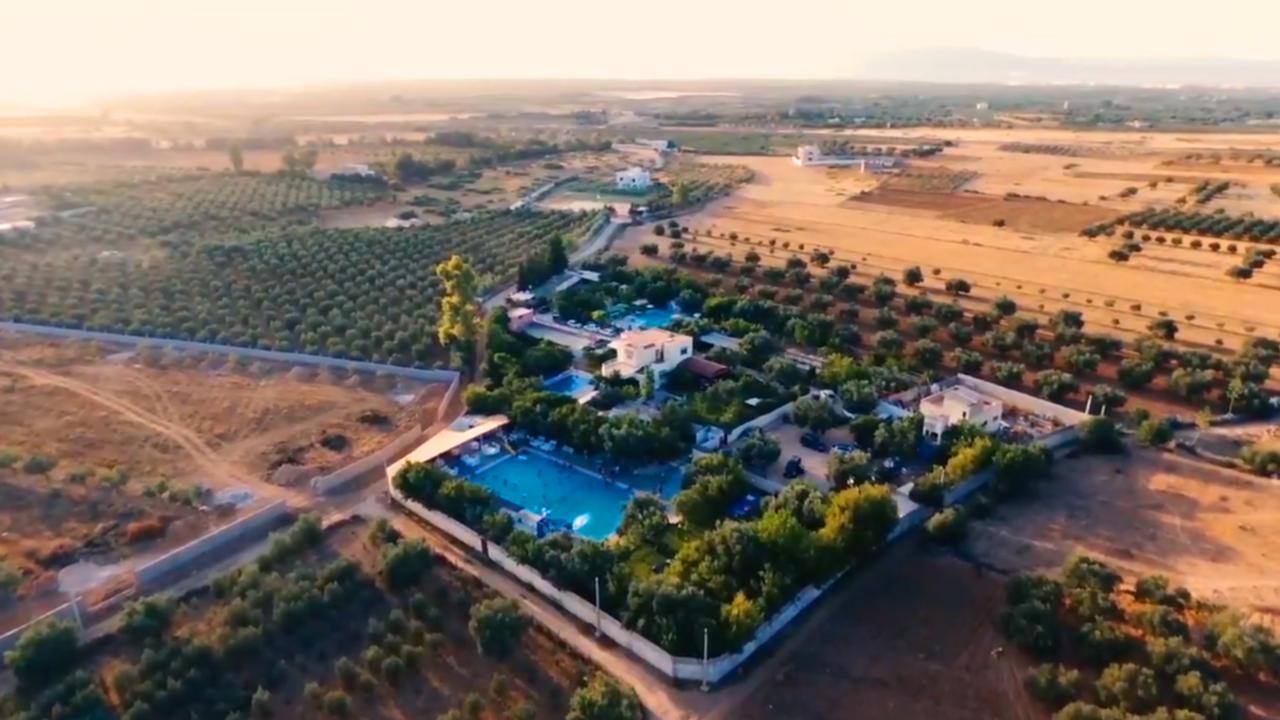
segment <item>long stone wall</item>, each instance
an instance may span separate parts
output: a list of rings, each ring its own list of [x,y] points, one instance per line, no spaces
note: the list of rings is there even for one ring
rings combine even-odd
[[[0,666],[4,665],[4,653],[12,649],[26,632],[42,623],[53,621],[75,622],[76,608],[71,601],[59,606],[39,617],[21,626],[12,629],[0,635]],[[78,598],[75,602],[80,604],[78,609],[82,615],[86,609]]]
[[[28,333],[61,338],[99,341],[137,347],[145,345],[161,347],[171,347],[182,350],[223,354],[277,362],[326,367],[397,376],[425,382],[440,383],[455,383],[459,375],[457,370],[437,369],[420,369],[323,356],[199,342],[159,337],[147,337],[15,322],[0,322],[0,331]]]
[[[238,519],[186,544],[135,570],[137,587],[140,593],[150,593],[155,589],[158,581],[203,559],[211,553],[235,541],[256,533],[265,533],[279,525],[290,510],[285,501],[279,500]]]

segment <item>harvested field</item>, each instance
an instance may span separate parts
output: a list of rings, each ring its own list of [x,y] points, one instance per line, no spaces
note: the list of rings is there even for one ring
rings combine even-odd
[[[293,485],[310,476],[332,470],[379,448],[412,426],[433,421],[435,405],[444,392],[441,386],[407,383],[393,379],[270,364],[237,362],[225,356],[195,356],[155,350],[138,353],[91,343],[52,341],[17,335],[0,336],[0,379],[10,400],[0,405],[0,434],[5,445],[25,456],[38,453],[58,458],[57,478],[79,467],[101,472],[119,468],[140,484],[168,478],[179,486],[244,487],[269,494],[276,485]]]
[[[1054,569],[1073,553],[1093,555],[1115,566],[1130,579],[1158,572],[1189,588],[1198,597],[1254,612],[1274,623],[1280,621],[1280,579],[1274,570],[1280,566],[1280,483],[1224,469],[1195,460],[1149,450],[1134,450],[1128,456],[1082,458],[1061,463],[1054,471],[1055,479],[1042,488],[1038,497],[1006,505],[992,518],[971,527],[969,546],[977,557],[999,568],[1017,571]]]
[[[977,194],[932,192],[927,192],[893,189],[880,189],[850,198],[850,203],[861,203],[913,210],[923,210],[932,211],[936,214],[960,211],[988,205],[999,202],[996,198]]]
[[[950,556],[934,554],[909,541],[877,559],[873,565],[846,581],[850,586],[839,590],[790,642],[795,648],[782,662],[757,669],[753,688],[729,717],[744,720],[770,720],[781,717],[797,720],[832,720],[849,717],[894,718],[898,720],[1026,720],[1048,717],[1026,694],[1021,681],[1030,662],[1014,650],[992,653],[1006,644],[995,628],[1004,599],[1003,578],[986,574]]]
[[[1034,198],[1002,198],[990,203],[945,213],[942,218],[960,222],[987,225],[1002,221],[1004,226],[1014,230],[1028,232],[1059,233],[1077,232],[1093,224],[1114,219],[1118,216],[1117,211],[1104,207],[1062,202],[1055,202]]]
[[[856,263],[855,279],[862,283],[882,272],[896,278],[906,266],[920,265],[927,270],[922,290],[940,296],[947,277],[962,277],[974,284],[974,293],[960,301],[967,307],[983,307],[1001,293],[1011,295],[1024,310],[1047,315],[1062,309],[1080,310],[1091,328],[1127,336],[1145,333],[1147,324],[1162,314],[1180,321],[1179,341],[1198,347],[1232,349],[1251,336],[1280,337],[1280,317],[1271,310],[1277,297],[1267,270],[1246,284],[1225,277],[1230,256],[1148,245],[1123,266],[1106,258],[1112,243],[1089,241],[1076,234],[1092,219],[1143,206],[1145,194],[1182,195],[1181,184],[1139,191],[1136,199],[1083,206],[1084,201],[1097,202],[1078,189],[1060,194],[1047,192],[1049,185],[1013,190],[1005,183],[995,200],[988,191],[984,200],[1007,212],[997,212],[962,196],[969,195],[874,193],[847,200],[831,192],[828,172],[798,167],[785,158],[732,158],[754,170],[754,179],[732,195],[682,219],[682,223],[699,232],[691,242],[717,253],[743,253],[751,246],[762,247],[765,264],[782,264],[789,254],[819,247],[830,251],[834,263]],[[617,246],[631,253],[653,237],[645,228],[626,231]],[[978,208],[957,218],[938,212],[936,203],[956,203]],[[1081,182],[1062,173],[1060,160],[1051,162],[1056,183]],[[1003,199],[1008,191],[1052,200]],[[1104,184],[1112,194],[1125,186],[1113,181],[1085,181]],[[1045,161],[1037,155],[1005,154],[1009,158]],[[1005,219],[1006,228],[993,227],[994,219]],[[725,238],[731,231],[741,239],[735,243]],[[1029,166],[1020,172],[1049,172]],[[1075,196],[1082,202],[1056,203]],[[991,181],[985,173],[978,184]],[[778,247],[770,254],[769,241]]]
[[[890,190],[940,193],[951,193],[957,191],[978,174],[970,171],[956,171],[945,167],[931,166],[911,167],[900,173],[888,176],[880,185],[881,189]]]

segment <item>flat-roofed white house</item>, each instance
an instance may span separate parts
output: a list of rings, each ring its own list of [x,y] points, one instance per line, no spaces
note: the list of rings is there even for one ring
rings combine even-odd
[[[989,432],[997,430],[1003,414],[1003,405],[999,400],[962,386],[952,386],[924,398],[920,403],[919,410],[923,417],[923,435],[935,441],[940,441],[944,432],[951,426],[965,422],[969,423]]]
[[[609,344],[616,352],[618,357],[603,364],[601,371],[606,377],[616,373],[620,377],[638,379],[651,370],[656,382],[660,382],[664,375],[692,355],[694,338],[655,328],[625,332]]]
[[[619,171],[615,174],[615,184],[618,189],[636,191],[649,189],[652,185],[652,178],[649,171],[640,167],[632,167],[625,170]]]

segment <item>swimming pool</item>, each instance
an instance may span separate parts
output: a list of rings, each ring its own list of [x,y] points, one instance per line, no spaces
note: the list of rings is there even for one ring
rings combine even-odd
[[[671,325],[678,313],[674,310],[669,308],[651,308],[646,310],[626,316],[618,324],[629,329],[666,328]]]
[[[570,369],[544,382],[543,387],[548,391],[569,396],[576,399],[582,399],[595,389],[594,379],[590,374],[577,370]]]
[[[572,528],[577,535],[596,540],[604,540],[614,533],[621,521],[624,509],[633,494],[633,490],[607,481],[575,467],[563,465],[540,454],[526,452],[500,461],[474,475],[471,481],[486,487],[508,503],[537,512],[546,511],[554,524]],[[668,499],[680,490],[680,471],[671,465],[646,473],[629,475],[625,479],[633,488],[658,494]]]

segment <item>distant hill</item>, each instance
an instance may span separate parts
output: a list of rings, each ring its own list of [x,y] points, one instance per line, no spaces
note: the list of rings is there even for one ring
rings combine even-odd
[[[859,75],[868,78],[949,83],[1096,84],[1137,86],[1166,85],[1189,86],[1280,87],[1280,61],[1246,60],[1219,58],[1136,60],[1097,60],[1033,57],[969,48],[936,48],[882,53],[868,57],[861,62]]]

